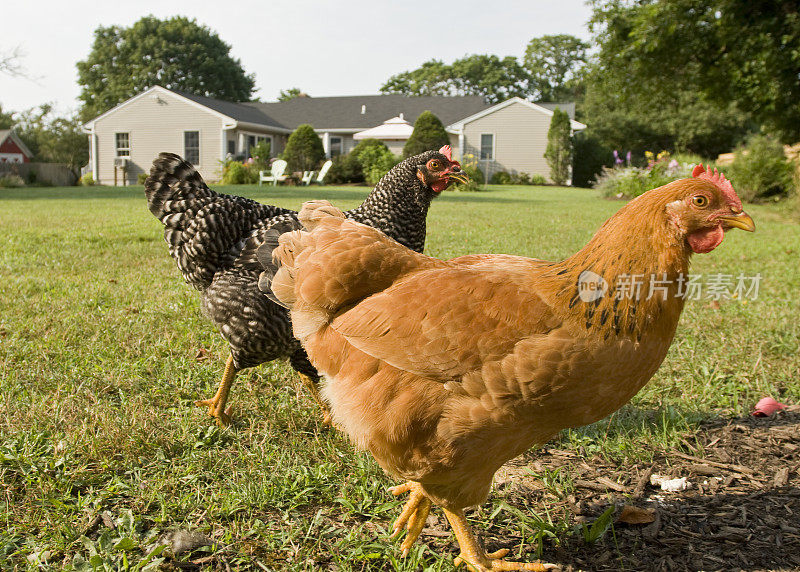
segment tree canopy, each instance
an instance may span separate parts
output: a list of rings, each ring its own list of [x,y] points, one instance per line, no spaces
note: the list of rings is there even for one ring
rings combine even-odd
[[[86,60],[78,62],[78,83],[83,87],[79,97],[83,104],[82,117],[86,120],[93,118],[138,93],[154,85],[200,95],[232,101],[246,101],[251,98],[255,83],[254,77],[244,71],[239,60],[230,56],[230,47],[208,28],[184,17],[178,16],[162,21],[151,15],[141,19],[128,28],[114,26],[97,28],[91,52]]]
[[[618,86],[624,92],[637,92],[644,83],[661,91],[675,83],[696,89],[706,101],[726,107],[732,102],[771,132],[792,143],[800,139],[800,49],[800,8],[795,0],[780,0],[772,2],[746,2],[735,0],[593,0],[594,12],[590,25],[600,45],[599,64],[604,70],[623,70],[628,80]]]
[[[287,90],[281,90],[279,94],[278,101],[288,101],[295,98],[300,97],[310,97],[299,88],[294,87]]]
[[[459,59],[448,65],[438,60],[430,60],[417,69],[400,73],[390,77],[380,90],[384,94],[396,93],[413,96],[438,95],[480,95],[489,103],[496,103],[515,96],[527,98],[533,94],[528,72],[513,55],[501,59],[495,55],[475,54]]]
[[[574,101],[582,90],[582,72],[588,60],[588,44],[576,37],[564,34],[548,35],[534,38],[528,43],[523,61],[525,67],[531,76],[532,84],[536,86],[542,100],[554,102],[563,102]]]

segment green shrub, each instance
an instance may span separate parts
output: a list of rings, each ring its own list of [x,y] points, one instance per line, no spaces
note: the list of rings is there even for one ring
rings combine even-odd
[[[490,180],[490,184],[507,185],[546,185],[547,182],[545,177],[539,174],[535,174],[531,175],[524,172],[519,172],[512,174],[510,174],[504,171],[500,171],[493,174]]]
[[[250,148],[250,154],[253,159],[254,164],[257,170],[269,170],[269,162],[271,151],[271,143],[267,140],[262,140]]]
[[[258,182],[259,170],[254,163],[246,164],[238,161],[228,160],[223,164],[222,175],[222,183],[227,185],[238,184],[255,184]]]
[[[597,176],[602,172],[603,168],[613,166],[614,162],[612,151],[601,143],[599,138],[582,130],[573,136],[573,160],[572,185],[579,187],[591,187],[596,181]]]
[[[501,185],[508,185],[512,184],[512,178],[510,174],[504,171],[498,171],[491,176],[490,180],[490,184]]]
[[[443,146],[449,144],[450,140],[448,135],[441,121],[431,111],[424,111],[417,119],[414,124],[413,132],[407,141],[403,149],[403,157],[406,158],[431,150],[438,150]]]
[[[291,172],[312,170],[316,169],[324,158],[325,154],[322,142],[320,138],[316,133],[311,125],[307,124],[302,124],[296,128],[294,132],[289,136],[287,143],[281,158],[287,161],[288,165],[287,170]]]
[[[543,175],[539,174],[533,174],[528,178],[526,182],[518,184],[524,184],[540,186],[547,184],[547,180]],[[527,174],[523,173],[522,174],[524,174],[527,178]]]
[[[148,173],[142,172],[137,175],[137,184],[141,185],[145,185],[144,184],[148,176]]]
[[[544,156],[550,168],[550,178],[557,185],[563,185],[568,182],[572,160],[571,124],[568,114],[556,107],[552,117],[547,137],[548,141]]]
[[[478,167],[478,162],[476,156],[472,154],[465,154],[460,161],[462,170],[469,176],[470,180],[468,184],[455,184],[450,188],[455,191],[475,192],[480,191],[485,184],[485,175],[482,170]]]
[[[16,188],[25,186],[25,182],[19,175],[13,174],[8,174],[0,177],[0,188]]]
[[[359,142],[348,154],[335,157],[327,176],[328,182],[332,184],[351,183],[363,183],[365,180],[363,169],[359,156],[361,152],[368,148],[377,147],[389,151],[384,143],[376,139],[366,139]]]
[[[93,173],[89,172],[85,174],[79,179],[79,184],[85,186],[93,186],[95,183],[93,175]]]
[[[651,189],[659,187],[680,178],[690,177],[695,163],[683,163],[670,156],[669,152],[663,151],[656,156],[649,151],[644,154],[647,161],[647,167],[637,167],[629,164],[619,163],[613,168],[606,167],[597,178],[594,188],[598,189],[606,197],[622,198],[631,199]]]
[[[737,148],[734,161],[730,168],[726,170],[726,175],[731,181],[741,199],[748,202],[761,201],[772,198],[776,199],[788,197],[794,189],[794,163],[787,160],[781,143],[773,138],[762,135],[757,135],[750,138],[744,146]]]
[[[357,156],[362,168],[365,181],[370,185],[374,185],[393,167],[400,161],[400,158],[392,154],[385,145],[369,145],[359,151]]]

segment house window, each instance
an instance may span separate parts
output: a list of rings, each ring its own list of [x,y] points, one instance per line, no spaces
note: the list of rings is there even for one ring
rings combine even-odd
[[[234,140],[228,140],[227,143],[227,153],[231,155],[231,156],[235,156],[236,152],[236,141]]]
[[[200,165],[200,140],[199,131],[184,131],[184,159],[191,164],[196,165]]]
[[[272,136],[245,135],[245,158],[249,159],[253,156],[252,153],[252,148],[261,143],[264,142],[268,143],[270,146],[270,155],[272,155]]]
[[[480,160],[494,160],[494,134],[481,134]]]
[[[129,133],[126,132],[122,133],[115,133],[115,139],[116,157],[130,157],[130,140]]]
[[[330,157],[334,157],[343,154],[343,138],[341,137],[331,136],[329,140],[329,145]]]
[[[252,135],[247,135],[245,139],[245,158],[251,158],[251,148],[256,145],[256,136]]]

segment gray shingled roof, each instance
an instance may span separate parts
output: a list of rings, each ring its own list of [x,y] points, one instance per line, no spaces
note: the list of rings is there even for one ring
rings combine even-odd
[[[347,96],[325,97],[299,97],[283,102],[247,102],[237,103],[176,91],[180,95],[234,119],[238,121],[292,130],[302,123],[309,123],[316,129],[346,129],[361,130],[375,127],[390,118],[403,114],[404,119],[413,124],[420,114],[427,110],[435,114],[445,126],[480,112],[490,107],[480,96],[422,96],[414,97],[394,94],[390,95]],[[558,107],[567,112],[570,118],[574,119],[575,103],[538,103],[543,107],[551,110]]]
[[[400,95],[373,95],[371,96],[355,96],[295,98],[285,102],[261,103],[252,104],[270,116],[278,118],[284,124],[293,128],[302,123],[309,123],[317,129],[366,129],[379,125],[385,120],[403,114],[404,119],[413,124],[422,112],[427,110],[433,113],[446,125],[479,112],[489,107],[480,96],[464,96],[460,97],[430,96],[411,97]]]
[[[412,124],[423,111],[430,110],[446,125],[479,112],[489,107],[480,96],[461,96],[457,97],[435,96],[412,97],[400,95],[380,95],[325,97],[300,97],[284,102],[255,102],[235,103],[176,91],[180,95],[239,121],[294,130],[299,124],[310,123],[316,129],[365,129],[373,127],[392,117],[402,115]]]

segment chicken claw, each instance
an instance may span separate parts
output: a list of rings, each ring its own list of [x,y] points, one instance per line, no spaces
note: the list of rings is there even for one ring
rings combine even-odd
[[[409,491],[410,495],[403,508],[400,515],[393,525],[393,532],[390,537],[394,538],[400,535],[404,527],[408,530],[407,535],[401,544],[403,558],[407,556],[412,545],[416,541],[425,525],[431,506],[431,502],[425,495],[420,484],[413,481],[409,481],[403,484],[389,488],[390,492],[396,497]]]
[[[470,571],[477,572],[510,571],[517,570],[543,572],[560,569],[559,565],[539,562],[532,563],[514,562],[505,561],[500,559],[508,554],[508,549],[504,549],[491,553],[486,553],[471,530],[461,510],[452,511],[442,508],[452,527],[461,550],[460,555],[453,560],[456,567],[464,563]]]
[[[226,365],[222,380],[216,393],[212,398],[208,399],[195,401],[195,406],[208,407],[209,414],[216,419],[218,425],[225,427],[229,425],[231,420],[232,407],[225,408],[229,392],[234,379],[238,371],[233,364],[233,358],[229,355]]]

